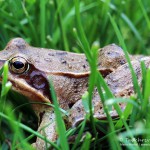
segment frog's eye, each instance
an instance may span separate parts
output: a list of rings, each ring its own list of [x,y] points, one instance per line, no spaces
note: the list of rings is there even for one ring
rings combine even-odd
[[[29,65],[26,59],[22,57],[18,56],[14,57],[13,58],[9,60],[9,67],[12,72],[19,74],[23,73],[29,69]]]

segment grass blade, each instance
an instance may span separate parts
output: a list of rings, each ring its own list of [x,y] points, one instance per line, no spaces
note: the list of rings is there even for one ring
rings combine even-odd
[[[41,40],[40,38],[41,42],[41,46],[44,47],[45,47],[45,44],[46,40],[45,42],[46,35],[45,28],[46,30],[45,23],[45,19],[46,15],[45,17],[46,13],[45,15],[46,0],[42,0],[41,2],[40,0],[40,36]]]
[[[117,25],[111,15],[109,13],[110,20],[114,28],[116,34],[121,45],[122,45],[125,56],[126,59],[130,69],[132,77],[132,81],[133,83],[135,93],[137,93],[138,100],[139,104],[143,99],[142,93],[141,93],[139,85],[138,86],[138,81],[135,73],[133,68],[128,54],[127,51],[126,44],[125,46],[124,40],[117,26]],[[134,106],[133,111],[133,112],[131,116],[130,125],[133,125],[136,117],[135,117],[137,113],[137,110]]]
[[[123,19],[128,25],[135,35],[137,39],[141,42],[143,41],[143,39],[136,28],[133,24],[131,20],[123,13],[121,13],[121,16]]]
[[[58,150],[59,149],[57,145],[50,141],[40,134],[27,126],[21,123],[16,122],[18,121],[13,121],[16,119],[11,119],[13,118],[8,115],[13,113],[10,112],[12,111],[7,110],[8,114],[7,112],[7,115],[4,114],[0,112],[0,117],[2,117],[9,121],[10,121],[11,125],[15,127],[15,126],[19,127],[18,126],[23,129],[31,133],[44,140],[46,140],[47,144],[48,143]]]
[[[144,16],[147,23],[147,25],[150,31],[150,20],[145,8],[144,7],[141,0],[138,0],[138,2],[140,6]]]
[[[86,133],[85,139],[82,145],[81,150],[89,150],[90,149],[91,135],[90,133]]]
[[[92,104],[92,99],[94,87],[97,79],[97,55],[98,57],[97,52],[99,51],[95,50],[94,49],[93,53],[91,53],[89,44],[86,38],[81,22],[79,5],[79,1],[78,0],[74,0],[75,8],[75,14],[77,25],[78,34],[79,34],[78,38],[81,42],[83,50],[84,51],[89,63],[90,67],[91,75],[90,73],[89,82],[90,83],[88,88],[89,96],[89,101],[90,117],[91,122],[92,126],[93,132],[96,136],[96,131],[93,117]]]
[[[76,148],[78,145],[81,138],[83,134],[84,129],[86,124],[87,119],[87,115],[82,123],[82,125],[79,132],[74,144],[71,150],[76,150]]]
[[[60,11],[60,6],[59,8],[57,0],[54,0],[55,5],[57,13],[56,12],[57,16],[58,22],[60,29],[62,40],[63,40],[64,48],[66,51],[69,51],[69,45],[67,41],[66,33],[65,29],[63,25],[62,17]]]
[[[32,22],[29,14],[26,8],[24,3],[22,1],[22,7],[27,19],[30,26],[30,28],[36,43],[37,46],[38,44],[38,40],[35,28],[34,29],[34,25],[33,22]]]
[[[148,104],[149,104],[150,90],[150,69],[148,69],[146,75],[145,85],[144,92],[144,100],[142,104],[142,111],[148,110],[146,109]]]
[[[51,80],[52,79],[49,79],[50,87],[50,91],[52,96],[53,102],[55,106],[54,112],[55,112],[56,121],[58,132],[58,133],[60,140],[61,149],[64,150],[69,150],[69,148],[67,140],[65,133],[66,133],[65,125],[60,112],[59,107],[57,100],[57,99],[54,89],[53,84]]]

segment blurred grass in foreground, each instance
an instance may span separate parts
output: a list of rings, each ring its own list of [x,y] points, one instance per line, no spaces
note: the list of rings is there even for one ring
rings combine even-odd
[[[12,113],[13,111],[12,104],[7,104],[6,99],[7,93],[10,87],[7,81],[7,73],[8,69],[7,64],[4,68],[4,75],[1,94],[0,117],[0,133],[1,149],[7,150],[10,143],[12,149],[20,148],[25,149],[32,149],[28,141],[35,135],[45,140],[45,142],[50,143],[56,149],[95,149],[123,149],[123,144],[126,144],[126,149],[138,150],[139,149],[147,149],[150,145],[150,123],[149,116],[150,112],[149,103],[149,93],[150,69],[146,70],[144,63],[141,63],[143,80],[142,84],[143,90],[140,91],[131,65],[129,65],[132,72],[134,88],[137,93],[137,97],[132,97],[128,99],[121,98],[119,99],[114,97],[96,68],[96,57],[98,48],[113,42],[122,46],[126,54],[126,49],[132,53],[141,53],[145,54],[149,53],[149,37],[150,23],[149,19],[150,7],[150,1],[146,0],[126,1],[121,1],[117,0],[113,2],[109,0],[84,1],[74,0],[74,2],[70,1],[67,3],[63,0],[60,2],[57,0],[34,0],[30,1],[10,0],[5,1],[0,1],[0,33],[0,48],[2,49],[11,38],[20,36],[30,42],[33,46],[46,47],[78,52],[84,52],[89,62],[91,70],[91,74],[89,80],[89,88],[87,94],[83,95],[84,107],[87,113],[84,121],[75,128],[71,128],[65,132],[65,128],[60,128],[59,132],[60,138],[56,143],[52,143],[37,132],[20,122],[22,117],[20,114],[18,118]],[[91,103],[94,86],[97,86],[107,116],[107,120],[97,120],[92,117],[92,107]],[[108,104],[114,106],[120,117],[120,119],[112,119],[109,113]],[[62,122],[54,91],[52,91],[56,109],[55,110],[57,124],[63,123]],[[76,134],[76,141],[68,145],[68,143],[65,139],[69,136]],[[118,102],[127,102],[127,107],[123,113],[118,106]],[[27,131],[31,135],[27,136],[23,131]],[[84,140],[82,138],[82,134],[86,134]],[[126,55],[129,64],[131,63],[127,55]],[[98,43],[98,46],[94,47],[94,43]],[[101,92],[104,88],[105,93]],[[79,44],[77,47],[76,40]],[[138,139],[144,140],[139,142]],[[105,94],[108,96],[106,100]]]
[[[73,29],[76,25],[75,16],[75,9],[73,1],[69,1],[61,0],[62,1],[54,0],[30,0],[7,0],[5,1],[0,1],[0,49],[3,49],[7,42],[12,38],[17,37],[21,37],[25,39],[30,42],[33,46],[45,47],[73,51],[80,51],[76,44],[76,42],[74,38]],[[112,26],[108,14],[112,15],[122,34],[125,42],[127,46],[129,52],[134,53],[142,53],[144,54],[149,53],[150,46],[149,44],[150,18],[149,20],[150,12],[150,0],[137,0],[133,1],[125,0],[122,1],[118,0],[113,1],[109,0],[94,0],[96,1],[88,0],[80,0],[80,12],[82,24],[88,41],[89,45],[92,45],[95,41],[99,43],[101,48],[102,46],[112,43],[120,44],[119,43]]]

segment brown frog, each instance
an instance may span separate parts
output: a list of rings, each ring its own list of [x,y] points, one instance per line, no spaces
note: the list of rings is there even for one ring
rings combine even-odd
[[[81,101],[81,97],[88,88],[88,78],[90,73],[90,69],[86,58],[84,54],[79,54],[57,50],[38,48],[32,47],[26,43],[23,39],[19,38],[15,38],[9,42],[4,50],[0,51],[0,67],[2,67],[5,61],[9,61],[9,71],[8,80],[13,84],[12,89],[27,97],[30,101],[35,102],[47,102],[52,103],[52,99],[49,90],[48,76],[50,76],[53,82],[57,97],[61,108],[66,110],[70,109],[70,114],[68,118],[68,122],[73,126],[77,123],[83,119],[85,113]],[[123,96],[127,96],[133,93],[133,88],[130,71],[126,62],[122,49],[116,45],[112,44],[105,47],[99,50],[98,61],[98,69],[104,77],[112,92],[118,97]],[[39,130],[48,123],[50,125],[45,128],[45,135],[49,139],[53,141],[57,138],[55,122],[55,117],[54,113],[53,108],[47,106],[40,104],[42,105],[33,105],[33,109],[35,110],[36,114],[40,116]],[[98,93],[95,88],[93,99],[93,104],[95,108],[94,110],[95,116],[100,119],[105,117],[100,100]],[[135,58],[131,56],[133,60],[132,63],[137,75],[139,83],[141,80],[140,61],[141,57]],[[44,149],[44,143],[41,139],[37,139],[35,146],[39,149]],[[146,58],[145,62],[148,67],[150,64],[150,59]],[[117,115],[115,111],[111,113],[112,117]]]

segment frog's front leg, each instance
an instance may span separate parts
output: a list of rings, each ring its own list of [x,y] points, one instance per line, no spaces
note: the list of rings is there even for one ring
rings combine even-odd
[[[53,108],[48,108],[50,109],[46,109],[45,113],[44,111],[41,117],[40,115],[40,124],[38,128],[38,132],[49,140],[54,142],[55,140],[56,142],[57,136],[56,127],[55,116]],[[51,145],[45,142],[45,141],[40,138],[37,138],[36,142],[33,144],[33,148],[34,147],[38,150],[43,150],[50,146]]]

